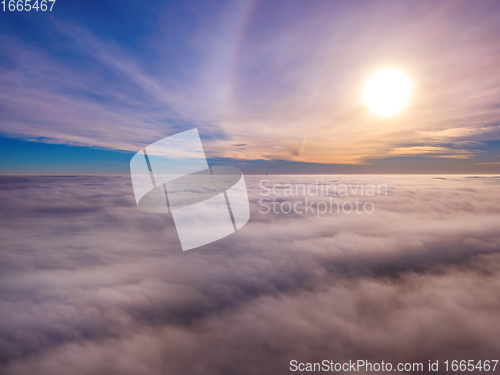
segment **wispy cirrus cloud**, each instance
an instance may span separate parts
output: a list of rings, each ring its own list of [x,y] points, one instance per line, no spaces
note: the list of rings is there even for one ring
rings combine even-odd
[[[416,155],[431,154],[436,157],[445,157],[463,159],[467,159],[472,157],[472,152],[465,150],[460,150],[449,148],[444,147],[422,146],[414,146],[410,147],[400,147],[392,149],[389,151],[388,155]]]
[[[204,23],[204,34],[179,29],[182,38],[169,48],[174,50],[184,44],[191,44],[180,56],[162,57],[163,61],[158,61],[154,58],[162,55],[153,49],[161,49],[162,29],[160,24],[162,17],[158,15],[156,35],[149,35],[149,45],[142,56],[138,49],[96,34],[80,24],[56,18],[47,21],[46,25],[53,33],[45,36],[51,41],[44,44],[33,44],[19,36],[2,36],[2,57],[6,62],[0,76],[1,85],[0,96],[3,115],[0,129],[4,134],[26,138],[46,138],[58,142],[81,144],[116,149],[135,150],[140,146],[174,132],[194,127],[207,130],[207,138],[225,136],[218,125],[224,112],[224,89],[227,79],[224,61],[230,58],[234,43],[230,29],[234,28],[245,6],[245,2],[228,7],[224,12],[212,15],[217,18]],[[186,61],[188,53],[198,55],[199,60]],[[205,50],[207,45],[213,45],[215,53]]]
[[[136,17],[125,32],[119,27],[121,22],[99,25],[81,15],[68,22],[64,17],[72,14],[70,9],[41,21],[39,38],[26,33],[9,34],[8,24],[2,28],[2,65],[0,79],[1,132],[9,136],[33,139],[42,137],[57,142],[80,144],[132,151],[170,134],[193,127],[200,128],[208,156],[247,160],[281,160],[316,163],[365,164],[386,157],[397,156],[390,152],[412,145],[447,148],[449,152],[435,155],[459,160],[468,152],[470,164],[494,162],[499,149],[491,146],[491,141],[500,139],[498,127],[499,109],[497,89],[500,84],[498,34],[498,6],[491,2],[478,3],[436,2],[401,3],[396,1],[309,3],[290,1],[272,4],[258,1],[236,3],[220,3],[191,5],[157,4],[155,15]],[[404,71],[412,80],[413,92],[409,107],[394,118],[380,120],[367,110],[361,100],[363,85],[373,72],[388,65]],[[123,16],[138,10],[129,4],[122,12]],[[244,149],[233,144],[245,144]]]

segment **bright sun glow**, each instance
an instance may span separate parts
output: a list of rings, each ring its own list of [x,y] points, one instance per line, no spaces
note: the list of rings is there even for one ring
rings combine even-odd
[[[409,80],[404,74],[399,71],[391,69],[387,69],[378,72],[371,77],[364,88],[364,100],[373,112],[381,116],[386,117],[394,115],[408,105],[411,92],[411,85]]]

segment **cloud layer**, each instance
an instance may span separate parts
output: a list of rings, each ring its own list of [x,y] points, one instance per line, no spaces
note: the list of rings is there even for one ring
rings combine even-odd
[[[436,359],[494,359],[500,348],[500,303],[497,297],[500,288],[499,183],[498,178],[457,178],[356,176],[337,178],[321,176],[323,184],[387,184],[388,195],[358,198],[374,201],[374,214],[337,214],[320,216],[309,214],[263,214],[259,201],[264,191],[259,185],[261,177],[246,177],[251,196],[252,220],[237,233],[200,249],[182,252],[171,217],[140,212],[136,207],[129,180],[121,177],[2,177],[0,190],[2,251],[0,285],[0,359],[3,373],[14,374],[142,374],[289,374],[289,360],[304,362],[328,360],[345,361],[360,359],[397,362],[425,362]],[[314,177],[265,177],[267,186],[277,183],[317,183]],[[292,201],[303,199],[302,195],[285,198]],[[320,201],[325,197],[317,196],[309,199]]]

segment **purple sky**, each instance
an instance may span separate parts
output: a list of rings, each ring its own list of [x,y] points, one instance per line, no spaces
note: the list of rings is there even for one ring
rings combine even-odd
[[[500,5],[495,1],[287,1],[273,2],[260,1],[184,3],[175,1],[151,3],[147,6],[121,2],[106,3],[90,1],[57,3],[51,13],[5,12],[0,23],[0,132],[5,143],[11,138],[36,142],[84,147],[91,153],[96,148],[134,152],[151,142],[196,126],[200,131],[207,154],[212,158],[248,162],[270,161],[286,170],[287,162],[301,163],[292,172],[298,173],[307,168],[303,163],[353,166],[347,172],[358,173],[360,167],[375,173],[428,172],[451,173],[499,173],[500,105],[498,92],[500,85]],[[376,117],[362,102],[362,87],[374,72],[386,67],[398,69],[408,76],[413,87],[409,106],[393,118]],[[72,159],[61,167],[41,156],[21,158],[21,166],[2,167],[2,173],[60,173],[83,172]],[[102,154],[100,164],[90,164],[89,171],[101,172],[109,156]],[[124,173],[111,161],[104,169],[109,173]],[[6,153],[7,165],[20,160],[14,153]],[[29,141],[21,149],[31,154]],[[333,169],[326,165],[322,172],[327,173]],[[252,171],[264,172],[266,167]]]

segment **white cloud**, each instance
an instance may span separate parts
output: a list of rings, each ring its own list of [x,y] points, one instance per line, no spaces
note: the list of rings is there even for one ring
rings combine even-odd
[[[329,359],[337,361],[362,358],[398,362],[456,358],[487,359],[498,353],[499,302],[496,298],[500,269],[498,179],[492,178],[409,176],[394,177],[372,176],[321,177],[324,183],[386,183],[389,194],[373,198],[376,209],[372,215],[260,215],[258,176],[246,177],[252,204],[252,220],[235,234],[197,250],[182,252],[173,224],[167,215],[144,214],[136,208],[129,180],[121,177],[3,177],[0,193],[3,251],[0,267],[0,348],[3,373],[75,374],[198,373],[287,373],[290,359],[306,361]],[[266,177],[272,183],[315,183],[315,177],[296,176]]]

